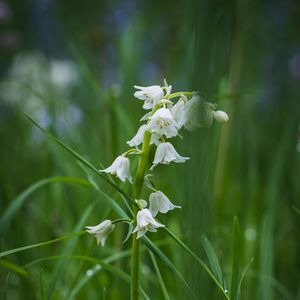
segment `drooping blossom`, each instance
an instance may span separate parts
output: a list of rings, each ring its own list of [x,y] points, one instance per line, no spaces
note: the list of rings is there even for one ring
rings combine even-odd
[[[171,143],[167,142],[163,142],[165,143],[160,143],[157,147],[154,158],[153,165],[151,168],[152,170],[156,165],[161,164],[168,164],[173,161],[177,163],[184,163],[187,159],[188,161],[189,157],[184,157],[179,155]]]
[[[172,203],[165,194],[164,195],[161,191],[158,191],[151,193],[149,199],[149,204],[150,202],[149,209],[154,218],[156,216],[158,212],[166,214],[167,212],[176,208],[182,208],[179,206],[177,206]]]
[[[162,99],[164,95],[164,92],[162,88],[158,85],[154,85],[146,87],[138,86],[135,85],[134,87],[139,90],[134,93],[134,96],[139,99],[144,101],[143,108],[146,109],[151,109],[157,105],[158,101]]]
[[[100,242],[103,247],[109,234],[114,230],[115,226],[116,225],[112,224],[111,220],[105,220],[99,224],[95,226],[86,226],[87,232],[94,235],[96,238],[98,246],[99,244]]]
[[[169,109],[163,107],[159,109],[150,117],[149,116],[150,121],[148,125],[148,130],[149,130],[161,136],[164,135],[168,138],[175,137],[178,133],[178,125],[175,121]]]
[[[144,208],[137,213],[137,224],[135,228],[132,233],[138,232],[137,233],[137,239],[141,238],[147,231],[154,232],[156,232],[158,228],[162,227],[166,226],[165,225],[158,223],[153,217],[149,209],[145,208]]]
[[[132,177],[130,173],[130,161],[127,157],[120,155],[114,161],[111,166],[103,170],[100,170],[103,172],[112,174],[117,176],[121,181],[125,182],[126,178],[129,182],[132,182],[133,181]]]

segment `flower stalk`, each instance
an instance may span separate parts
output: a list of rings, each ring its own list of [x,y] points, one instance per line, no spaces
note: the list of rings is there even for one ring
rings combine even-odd
[[[114,229],[117,222],[129,223],[129,230],[125,242],[132,235],[131,280],[130,300],[139,300],[139,275],[140,253],[140,239],[149,232],[155,233],[158,229],[167,226],[157,221],[155,218],[158,213],[165,214],[173,209],[182,207],[173,204],[167,196],[161,191],[157,190],[147,177],[152,175],[151,173],[156,166],[161,165],[167,165],[171,163],[183,163],[190,158],[179,155],[170,141],[177,136],[180,136],[179,131],[184,128],[188,130],[192,130],[198,127],[209,127],[215,118],[216,122],[225,123],[230,119],[225,112],[217,110],[217,105],[201,99],[198,92],[179,92],[171,93],[173,87],[164,80],[164,86],[154,85],[146,87],[142,86],[134,86],[138,90],[133,95],[138,99],[144,101],[143,108],[150,111],[143,116],[139,121],[146,122],[140,126],[136,134],[127,143],[131,148],[117,157],[109,167],[100,171],[114,175],[124,182],[127,182],[133,185],[133,208],[133,219],[129,220],[125,218],[118,219],[113,221],[109,220],[105,220],[96,226],[87,226],[87,231],[95,236],[98,244],[104,245],[107,238]],[[139,157],[138,165],[134,179],[131,175],[131,160],[134,155]],[[152,191],[147,202],[142,196],[147,196],[148,193],[142,193],[146,177],[146,186]],[[156,149],[151,168],[150,166],[149,155],[150,145]],[[177,101],[173,98],[179,98]]]
[[[149,131],[145,131],[144,136],[141,156],[140,157],[134,183],[134,199],[139,199],[141,195],[143,188],[145,172],[148,161],[150,144],[151,137],[151,133]],[[131,274],[131,287],[130,300],[139,300],[139,263],[140,241],[137,237],[137,232],[134,232],[132,240],[132,251]],[[134,205],[133,209],[135,218],[134,221],[134,227],[136,224],[136,217],[139,210],[138,206]]]

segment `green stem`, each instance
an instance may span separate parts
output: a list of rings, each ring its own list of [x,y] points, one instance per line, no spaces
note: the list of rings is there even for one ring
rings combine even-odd
[[[165,96],[164,99],[170,99],[174,98],[179,97],[182,95],[188,96],[192,96],[198,93],[199,92],[175,92],[177,93],[173,93]]]
[[[142,152],[139,161],[136,175],[134,185],[134,200],[140,198],[142,192],[144,181],[144,177],[147,164],[148,160],[150,144],[151,136],[150,132],[146,131],[144,134],[144,139],[143,143]],[[131,275],[131,287],[130,300],[139,300],[139,261],[140,243],[137,237],[137,233],[134,233],[132,239],[132,252]],[[137,205],[134,205],[133,209],[134,213],[134,225],[136,225],[136,216],[139,209]]]

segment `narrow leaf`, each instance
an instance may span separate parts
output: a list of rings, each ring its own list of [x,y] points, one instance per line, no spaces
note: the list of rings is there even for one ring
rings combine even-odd
[[[0,259],[0,265],[5,268],[11,271],[20,275],[28,277],[27,276],[29,275],[27,271],[22,267],[15,264],[6,260]]]
[[[56,143],[66,150],[71,154],[78,160],[101,177],[103,179],[115,189],[129,201],[133,202],[134,203],[130,196],[117,185],[112,181],[110,180],[95,167],[82,156],[79,153],[72,149],[64,143],[54,136],[52,135],[42,127],[32,118],[27,114],[25,112],[25,116],[36,126],[44,133],[46,134],[48,138]]]
[[[90,188],[95,188],[92,184],[85,180],[80,178],[70,177],[64,177],[59,176],[55,177],[51,177],[36,182],[30,186],[17,197],[15,198],[5,211],[2,216],[0,220],[0,233],[3,234],[7,231],[13,218],[19,210],[23,204],[28,198],[31,194],[41,187],[47,184],[54,183],[66,183],[78,185]]]
[[[240,242],[239,241],[239,225],[237,217],[234,217],[233,223],[232,244],[232,264],[231,281],[230,298],[233,300],[237,300],[238,291],[239,279],[239,255],[240,251],[239,246]]]
[[[202,235],[201,240],[202,244],[208,258],[213,273],[216,277],[220,283],[223,282],[221,266],[220,265],[215,251],[212,245],[208,239],[205,235]]]
[[[224,290],[222,286],[214,275],[209,268],[193,251],[187,246],[172,232],[167,228],[165,227],[163,228],[181,247],[185,250],[195,259],[206,272],[213,281],[215,283],[222,293],[224,297],[228,300],[230,300],[229,296],[227,294]]]
[[[44,246],[58,242],[68,239],[72,237],[81,235],[87,232],[83,231],[79,231],[81,232],[76,232],[68,235],[62,236],[58,238],[51,240],[35,244],[21,247],[5,251],[1,252],[0,253],[0,258],[19,252],[20,252],[31,249]]]
[[[162,290],[163,295],[165,300],[170,300],[170,298],[169,296],[166,288],[160,271],[157,263],[155,257],[151,251],[149,249],[149,253],[153,264],[157,275],[158,281]]]

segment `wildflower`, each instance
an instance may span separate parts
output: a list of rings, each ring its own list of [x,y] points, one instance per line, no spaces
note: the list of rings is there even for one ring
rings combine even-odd
[[[179,129],[180,128],[186,123],[186,114],[184,109],[186,101],[185,100],[182,96],[171,109],[171,112],[173,117],[175,121],[178,125]]]
[[[106,240],[109,234],[114,230],[115,226],[116,225],[112,224],[111,220],[105,220],[99,224],[95,226],[86,226],[87,230],[86,231],[91,234],[92,234],[96,237],[97,241],[97,244],[101,243],[102,246],[104,246]]]
[[[130,161],[128,158],[121,155],[122,156],[118,156],[112,164],[111,166],[103,170],[99,170],[102,172],[109,173],[117,176],[121,181],[125,182],[126,178],[130,182],[134,181],[133,180],[131,175],[130,174]]]
[[[172,210],[176,208],[182,208],[179,206],[177,206],[172,203],[168,198],[166,195],[164,195],[161,191],[157,191],[155,192],[150,194],[149,200],[150,204],[149,208],[151,213],[154,217],[156,216],[158,212],[164,213],[164,214],[168,212],[170,210]]]
[[[175,121],[169,109],[165,108],[160,108],[152,115],[154,116],[149,117],[150,121],[148,125],[148,129],[155,133],[156,133],[161,136],[164,134],[167,138],[175,137],[178,133],[178,125]]]
[[[137,213],[137,224],[135,228],[132,233],[138,232],[137,235],[137,239],[141,238],[147,231],[156,232],[157,230],[157,228],[164,227],[165,225],[158,223],[153,217],[149,209],[145,208],[144,208]]]
[[[147,128],[147,127],[145,124],[141,126],[140,127],[137,132],[135,136],[129,141],[128,140],[127,144],[132,147],[140,145],[143,141],[144,134]]]
[[[186,103],[183,114],[184,114],[184,122],[183,126],[188,130],[192,130],[197,127],[200,127],[199,119],[200,111],[200,106],[201,108],[200,101],[200,97],[197,95],[196,95],[186,102]]]
[[[167,142],[163,143],[160,143],[157,148],[155,153],[152,169],[157,165],[160,164],[168,164],[173,161],[178,163],[182,163],[189,159],[189,157],[183,157],[179,155],[171,143]]]
[[[135,97],[141,100],[144,100],[143,108],[146,109],[152,109],[157,104],[159,100],[161,100],[164,95],[164,91],[163,90],[159,85],[155,85],[146,87],[136,86],[137,85],[133,86],[137,89],[139,89],[139,91],[136,91],[134,94]]]
[[[228,115],[223,111],[215,111],[213,117],[214,115],[214,118],[217,122],[224,123],[228,121],[229,119]]]

